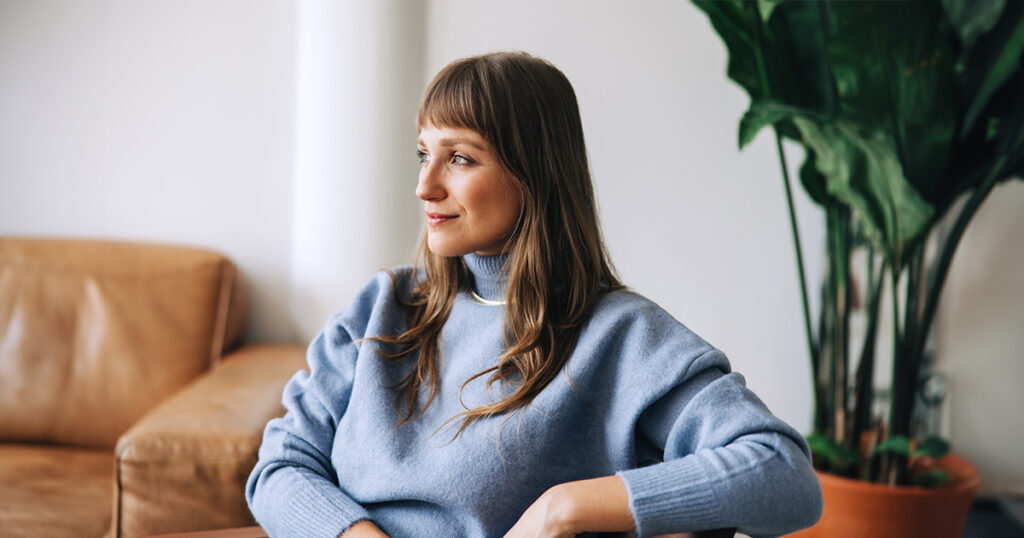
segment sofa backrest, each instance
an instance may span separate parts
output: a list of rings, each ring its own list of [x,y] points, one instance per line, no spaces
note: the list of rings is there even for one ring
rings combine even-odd
[[[33,442],[80,446],[113,447],[118,437],[147,410],[214,364],[242,333],[246,305],[244,290],[234,265],[219,253],[185,247],[106,241],[0,238],[0,441]]]

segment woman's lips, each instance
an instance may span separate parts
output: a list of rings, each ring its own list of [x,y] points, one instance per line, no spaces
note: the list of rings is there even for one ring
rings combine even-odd
[[[458,215],[451,215],[436,213],[426,212],[427,221],[428,225],[433,226],[438,226],[442,224],[446,223],[458,217]]]

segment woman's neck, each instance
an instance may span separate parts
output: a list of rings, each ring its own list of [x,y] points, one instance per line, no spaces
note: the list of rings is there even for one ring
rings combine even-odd
[[[473,253],[463,256],[464,261],[470,275],[471,290],[486,304],[503,304],[505,299],[506,283],[506,276],[503,271],[508,255],[502,254],[487,256],[483,256]]]

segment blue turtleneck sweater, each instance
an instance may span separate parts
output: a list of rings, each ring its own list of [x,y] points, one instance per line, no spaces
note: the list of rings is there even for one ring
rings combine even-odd
[[[720,353],[648,299],[627,291],[610,292],[599,300],[583,328],[567,367],[524,409],[510,415],[475,421],[453,441],[452,416],[500,397],[500,385],[487,392],[485,375],[463,386],[470,377],[493,366],[502,352],[504,307],[483,302],[503,298],[502,256],[484,257],[471,254],[464,257],[477,297],[467,290],[458,295],[440,338],[440,392],[423,415],[399,428],[393,389],[411,365],[380,360],[370,336],[399,334],[406,326],[405,311],[392,290],[409,291],[416,275],[408,268],[379,273],[362,289],[348,309],[331,317],[308,349],[309,373],[299,371],[286,386],[282,398],[288,414],[267,424],[257,464],[248,481],[246,495],[256,519],[272,536],[335,537],[359,520],[370,519],[392,537],[423,536],[501,537],[544,490],[563,482],[617,474],[625,481],[638,536],[731,527],[754,536],[780,534],[813,524],[821,512],[821,495],[802,436],[769,412]]]

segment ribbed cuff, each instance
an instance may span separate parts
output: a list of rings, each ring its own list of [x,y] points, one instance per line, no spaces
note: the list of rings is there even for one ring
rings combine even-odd
[[[630,506],[637,527],[636,532],[638,538],[683,531],[711,529],[721,526],[717,500],[698,459],[693,456],[617,473],[626,484]]]
[[[268,492],[273,491],[269,498],[259,499],[265,503],[275,503],[271,506],[263,505],[262,514],[272,516],[267,529],[272,535],[320,537],[336,537],[356,522],[369,519],[369,514],[363,507],[347,496],[331,482],[324,480],[311,480],[302,473],[292,472],[286,477],[280,471],[269,477]]]

